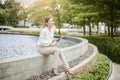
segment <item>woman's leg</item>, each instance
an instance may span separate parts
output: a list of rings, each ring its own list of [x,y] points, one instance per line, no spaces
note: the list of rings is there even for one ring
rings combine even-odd
[[[54,55],[53,64],[53,68],[56,69],[57,69],[59,61],[59,56],[60,52],[58,48],[52,47],[43,47],[45,48],[40,48],[39,50],[40,54],[45,55]]]
[[[71,72],[69,68],[70,68],[68,63],[63,53],[61,52],[60,51],[60,55],[59,55],[62,62],[63,62],[64,66],[64,68],[65,74],[69,74],[73,76],[74,74],[75,73]]]
[[[58,75],[57,71],[56,71],[58,66],[59,60],[59,56],[64,65],[65,72],[73,75],[73,73],[69,71],[69,65],[64,55],[61,51],[60,49],[52,47],[45,47],[47,48],[42,48],[38,51],[42,54],[45,55],[49,55],[53,54],[54,56],[54,57],[53,61],[54,59],[53,64],[54,62],[53,66],[54,72],[57,76]]]
[[[64,67],[69,69],[69,65],[63,53],[60,51],[60,55],[59,53],[60,58],[64,65]]]

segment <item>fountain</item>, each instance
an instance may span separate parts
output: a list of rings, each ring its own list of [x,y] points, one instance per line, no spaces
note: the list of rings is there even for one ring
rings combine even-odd
[[[37,48],[36,48],[38,37],[37,35],[29,35],[11,34],[0,34],[0,79],[17,80],[23,80],[29,78],[34,75],[39,75],[44,72],[51,69],[52,67],[52,61],[53,57],[52,55],[48,56],[44,56],[37,52]],[[57,47],[61,48],[63,53],[64,53],[67,60],[67,61],[71,61],[75,59],[80,56],[81,56],[87,51],[88,47],[88,41],[84,39],[80,38],[64,37],[63,36],[59,43],[54,46]],[[62,64],[61,62],[60,65]]]

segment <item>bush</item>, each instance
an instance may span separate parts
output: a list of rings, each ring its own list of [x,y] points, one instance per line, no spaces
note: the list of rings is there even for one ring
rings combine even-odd
[[[82,73],[83,74],[78,74],[78,75],[71,79],[69,80],[106,80],[110,70],[110,62],[109,58],[108,58],[104,55],[103,54],[99,54],[97,61],[89,70]]]
[[[63,31],[59,32],[62,34],[60,35],[67,35],[67,33]],[[56,32],[55,30],[55,35],[59,35],[57,30]]]
[[[7,31],[10,32],[15,32],[25,34],[39,34],[40,33],[40,29],[31,29],[27,28],[29,29],[12,29]],[[63,31],[61,31],[61,35],[66,35],[67,33]],[[58,31],[55,31],[55,35],[58,35]]]
[[[36,30],[28,29],[10,29],[12,30],[8,30],[8,32],[12,32],[15,33],[13,32],[17,33],[28,34],[39,34],[40,32],[40,30]]]
[[[89,42],[97,46],[99,51],[102,53],[103,53],[108,56],[111,60],[115,62],[120,63],[120,37],[116,37],[112,38],[108,37],[83,37],[89,40]]]

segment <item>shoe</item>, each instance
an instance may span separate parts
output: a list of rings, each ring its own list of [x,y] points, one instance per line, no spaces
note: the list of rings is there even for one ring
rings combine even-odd
[[[74,76],[74,73],[69,70],[69,68],[64,68],[65,74],[69,74],[67,75],[71,74],[69,75]]]
[[[53,67],[52,72],[53,72],[55,76],[59,76],[60,74],[59,72],[58,74],[58,69],[54,68]]]

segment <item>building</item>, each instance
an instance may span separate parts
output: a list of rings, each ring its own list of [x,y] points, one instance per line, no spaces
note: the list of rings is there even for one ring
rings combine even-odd
[[[34,3],[36,0],[14,0],[17,2],[21,3],[22,6],[27,7]]]
[[[17,2],[21,3],[22,6],[27,7],[34,3],[36,0],[14,0]],[[4,1],[6,0],[1,0],[1,1],[4,5]]]

